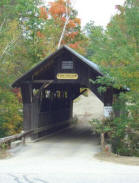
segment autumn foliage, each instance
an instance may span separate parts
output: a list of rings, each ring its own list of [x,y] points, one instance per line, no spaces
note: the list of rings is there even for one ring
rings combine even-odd
[[[48,17],[46,7],[42,6],[41,8],[40,6],[40,16],[39,17],[43,19],[47,19]]]
[[[51,26],[51,32],[47,31],[45,30],[47,29],[42,30],[38,30],[36,34],[38,38],[42,40],[41,45],[43,41],[43,40],[48,38],[51,39],[55,39],[54,42],[55,42],[55,46],[58,45],[58,42],[60,38],[64,25],[67,19],[67,16],[69,16],[69,18],[68,22],[66,26],[66,30],[62,41],[62,44],[66,44],[73,48],[82,53],[85,53],[85,49],[81,49],[82,45],[82,42],[85,41],[85,37],[82,36],[81,29],[81,21],[77,16],[77,15],[76,11],[72,8],[70,0],[66,1],[67,0],[57,0],[53,2],[49,2],[48,6],[46,7],[42,6],[41,8],[40,6],[40,13],[39,18],[43,19],[45,22],[46,26],[45,28],[49,29]],[[50,37],[52,36],[53,38]],[[47,26],[48,24],[48,28]]]
[[[14,94],[16,98],[17,96],[18,101],[21,103],[22,102],[22,98],[20,89],[18,88],[13,88],[12,91]]]
[[[37,33],[37,37],[40,38],[44,38],[45,37],[44,34],[39,31]]]
[[[2,137],[20,132],[22,128],[23,115],[21,94],[19,89],[11,89],[11,83],[18,78],[24,73],[41,61],[57,49],[58,45],[67,17],[69,17],[64,35],[62,41],[61,46],[65,44],[76,50],[81,53],[85,53],[84,47],[86,39],[81,30],[81,20],[77,16],[77,12],[73,8],[69,0],[56,0],[47,4],[43,4],[41,0],[33,1],[35,0],[28,0],[14,1],[14,3],[11,1],[6,1],[2,0],[0,3],[0,66],[0,109],[0,137]]]
[[[50,2],[49,4],[50,6],[49,13],[50,13],[52,17],[56,19],[57,18],[62,18],[66,13],[66,2],[63,0],[58,0],[54,2]]]

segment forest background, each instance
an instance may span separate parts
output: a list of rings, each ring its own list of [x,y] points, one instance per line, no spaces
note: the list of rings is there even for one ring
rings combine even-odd
[[[138,146],[139,120],[139,0],[126,0],[123,6],[117,5],[117,13],[112,17],[105,30],[100,26],[96,26],[93,20],[87,23],[83,30],[81,27],[81,21],[78,17],[78,13],[72,6],[70,0],[57,0],[50,2],[47,6],[43,4],[41,0],[1,0],[0,3],[0,81],[0,137],[2,137],[18,133],[22,130],[22,100],[20,90],[11,88],[12,82],[28,70],[32,68],[50,54],[57,49],[61,37],[60,46],[65,44],[74,49],[100,66],[100,68],[106,77],[98,78],[97,82],[108,86],[113,85],[113,87],[120,89],[122,87],[129,88],[128,92],[121,94],[118,101],[114,107],[120,107],[122,111],[120,116],[113,119],[111,123],[106,125],[113,144],[115,143],[114,139],[119,139],[118,143],[114,145],[116,146],[115,152],[126,155],[134,155],[139,156]],[[63,32],[64,25],[66,30]]]

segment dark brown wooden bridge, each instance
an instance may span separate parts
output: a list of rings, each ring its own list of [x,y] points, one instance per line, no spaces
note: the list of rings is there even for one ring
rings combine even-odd
[[[96,80],[98,76],[102,76],[103,75],[96,64],[88,60],[67,46],[64,46],[58,50],[48,57],[42,62],[18,79],[13,83],[12,87],[20,87],[21,89],[23,104],[23,108],[24,118],[23,127],[25,131],[34,130],[33,138],[37,138],[53,131],[60,129],[69,125],[72,119],[73,105],[73,100],[80,96],[86,90],[83,88],[89,88],[104,104],[104,106],[111,106],[113,99],[113,94],[117,93],[119,92],[111,87],[108,87],[105,93],[101,94],[98,91],[99,85],[90,83],[90,79]],[[82,87],[83,89],[80,93]]]

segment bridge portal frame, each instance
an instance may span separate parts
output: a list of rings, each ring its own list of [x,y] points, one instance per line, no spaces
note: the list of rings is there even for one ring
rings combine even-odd
[[[69,125],[72,119],[73,109],[73,101],[78,97],[89,88],[104,104],[104,106],[112,106],[114,93],[118,95],[120,91],[111,87],[107,87],[106,91],[100,94],[98,91],[100,85],[91,83],[90,79],[95,81],[98,77],[103,75],[100,71],[98,66],[67,46],[64,46],[49,56],[43,61],[38,64],[32,69],[26,73],[18,79],[12,84],[12,87],[21,88],[22,99],[23,103],[23,117],[24,115],[23,127],[24,131],[34,130],[33,138],[37,138],[51,132],[65,127]],[[80,88],[84,88],[83,92]]]

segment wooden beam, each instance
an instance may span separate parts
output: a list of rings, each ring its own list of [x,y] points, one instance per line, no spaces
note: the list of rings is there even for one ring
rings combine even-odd
[[[46,80],[40,88],[36,95],[35,94],[34,98],[38,97],[43,89],[48,87],[53,81],[54,80],[48,80],[50,81]]]
[[[72,99],[73,100],[81,95],[88,90],[86,89],[84,89],[84,90],[77,95],[77,96]]]
[[[97,85],[90,83],[88,87],[100,100],[104,103],[104,97],[102,93],[101,95],[98,91],[98,89],[99,85]]]
[[[29,84],[39,84],[47,82],[50,82],[54,80],[33,80],[31,81],[24,81],[24,83]]]
[[[2,138],[0,138],[0,145],[4,143],[6,143],[14,141],[22,138],[32,134],[34,131],[32,130],[28,131],[26,131],[22,133],[11,136],[6,137]]]

